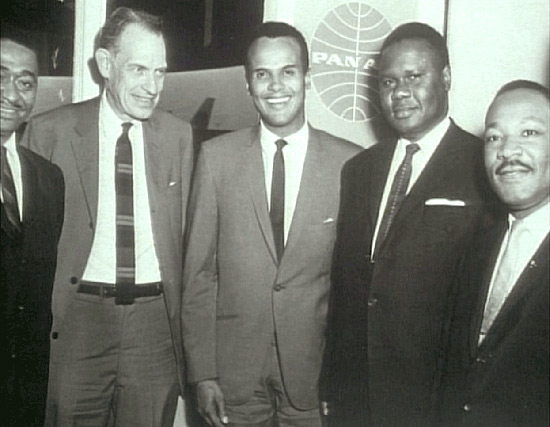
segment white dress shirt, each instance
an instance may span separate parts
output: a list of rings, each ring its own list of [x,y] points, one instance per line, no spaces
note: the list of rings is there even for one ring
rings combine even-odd
[[[16,147],[16,134],[17,133],[13,132],[8,139],[4,144],[6,151],[7,161],[10,167],[15,188],[20,219],[23,222],[23,198],[24,194],[20,159],[19,158]],[[2,193],[0,190],[0,198]]]
[[[448,129],[451,123],[448,116],[438,124],[422,138],[415,142],[420,148],[412,158],[412,170],[409,184],[406,193],[408,195],[411,189],[416,182],[434,153]],[[375,245],[379,230],[391,189],[395,175],[405,157],[406,151],[406,146],[412,142],[401,137],[397,142],[393,155],[379,208],[377,222],[371,244],[371,254],[374,254]]]
[[[99,113],[99,161],[97,222],[92,247],[83,276],[82,280],[107,283],[115,283],[116,279],[116,205],[115,182],[115,159],[116,143],[122,132],[122,121],[115,113],[107,100],[104,92],[101,99]],[[159,263],[154,244],[148,193],[144,151],[143,127],[141,121],[133,120],[129,133],[133,156],[133,172],[135,247],[136,283],[145,283],[161,281]]]
[[[534,212],[520,220],[523,222],[521,240],[521,244],[514,248],[514,254],[518,262],[513,264],[508,283],[513,284],[509,287],[507,297],[513,289],[520,276],[550,231],[550,203],[546,203]],[[491,280],[487,295],[491,295],[497,274],[509,237],[509,235],[513,222],[518,220],[512,214],[508,214],[508,229],[502,241],[497,259],[492,273]],[[479,342],[483,341],[484,335],[480,334]]]
[[[271,186],[273,167],[273,159],[277,149],[275,142],[280,139],[286,140],[287,144],[282,150],[284,159],[285,169],[285,198],[284,221],[284,240],[286,244],[295,208],[300,186],[309,138],[309,129],[307,122],[296,132],[288,137],[282,138],[279,137],[266,128],[262,121],[260,124],[260,140],[262,148],[262,155],[264,167],[266,189],[268,208],[270,208],[271,192]]]

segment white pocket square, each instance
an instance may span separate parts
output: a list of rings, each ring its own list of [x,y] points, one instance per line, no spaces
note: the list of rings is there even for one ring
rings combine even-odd
[[[334,222],[334,218],[330,217],[326,219],[323,222],[323,224],[328,224]]]
[[[462,200],[454,200],[443,198],[431,198],[433,199],[426,200],[425,203],[426,206],[451,206],[462,207],[466,206],[466,203]]]
[[[169,182],[168,186],[171,187],[177,184],[179,181],[173,181]]]

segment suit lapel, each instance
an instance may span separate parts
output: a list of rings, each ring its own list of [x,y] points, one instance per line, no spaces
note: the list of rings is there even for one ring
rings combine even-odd
[[[517,306],[532,289],[532,285],[542,273],[548,274],[548,270],[541,267],[548,264],[549,236],[547,235],[545,239],[538,249],[535,254],[528,262],[503,305],[500,311],[494,321],[481,347],[482,348],[493,348],[500,340],[500,339],[506,332],[511,322],[511,314]]]
[[[272,228],[269,216],[266,190],[265,185],[265,173],[263,165],[262,151],[260,142],[259,125],[252,130],[247,146],[244,151],[244,155],[247,159],[244,163],[245,167],[244,173],[247,179],[251,198],[255,213],[261,230],[274,262],[277,263],[277,257]]]
[[[150,203],[150,207],[157,206],[157,197],[160,187],[161,189],[162,174],[166,172],[165,168],[160,168],[161,147],[159,139],[160,135],[155,116],[153,115],[151,118],[143,123],[144,152],[148,194]]]
[[[300,185],[295,208],[283,257],[284,260],[286,254],[291,253],[298,240],[301,232],[314,216],[310,215],[311,209],[315,209],[315,201],[318,195],[318,189],[323,187],[323,149],[318,135],[315,130],[309,127],[309,138]]]
[[[441,177],[448,175],[448,168],[454,161],[461,149],[459,144],[454,144],[454,139],[453,134],[455,129],[452,123],[449,129],[443,138],[422,172],[408,194],[397,214],[386,238],[386,242],[390,242],[393,238],[393,236],[398,235],[402,226],[406,226],[406,218],[421,204],[425,202],[433,187],[441,185]],[[386,243],[382,249],[390,247]]]
[[[472,275],[474,281],[482,283],[476,296],[475,305],[470,324],[470,331],[469,344],[471,357],[474,357],[478,350],[479,336],[483,319],[484,309],[493,272],[500,249],[501,243],[506,232],[507,222],[506,217],[494,224],[490,229],[483,233],[483,239],[479,248],[476,248],[476,266],[475,271]],[[471,285],[476,286],[476,282]]]
[[[380,157],[377,161],[370,165],[369,180],[369,195],[370,200],[368,204],[369,208],[369,213],[371,220],[371,224],[376,224],[376,223],[384,189],[387,179],[397,141],[396,138],[382,143]]]
[[[79,176],[79,180],[84,196],[85,201],[92,225],[95,229],[97,212],[99,149],[99,128],[98,124],[99,116],[99,106],[100,98],[96,98],[88,103],[86,107],[80,110],[80,117],[74,129],[75,133],[69,136],[71,144],[72,153],[75,159],[77,169]]]

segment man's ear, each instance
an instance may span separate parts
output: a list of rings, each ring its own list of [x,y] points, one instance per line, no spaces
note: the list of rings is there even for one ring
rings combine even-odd
[[[308,69],[304,77],[305,81],[305,88],[309,90],[311,87],[311,77],[310,70]]]
[[[105,79],[109,79],[112,66],[111,62],[112,58],[112,54],[108,49],[102,48],[98,48],[95,52],[94,56],[96,61],[97,67],[101,75]]]
[[[451,73],[450,66],[448,65],[446,65],[443,69],[442,71],[445,88],[448,92],[450,90],[451,86]]]

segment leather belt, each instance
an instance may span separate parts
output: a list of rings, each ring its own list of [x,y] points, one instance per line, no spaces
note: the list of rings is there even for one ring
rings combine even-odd
[[[117,290],[116,285],[112,284],[96,282],[80,281],[77,292],[92,295],[96,295],[102,298],[111,298],[117,296]],[[152,282],[154,283],[135,284],[134,298],[157,296],[163,294],[163,286],[162,282]]]

